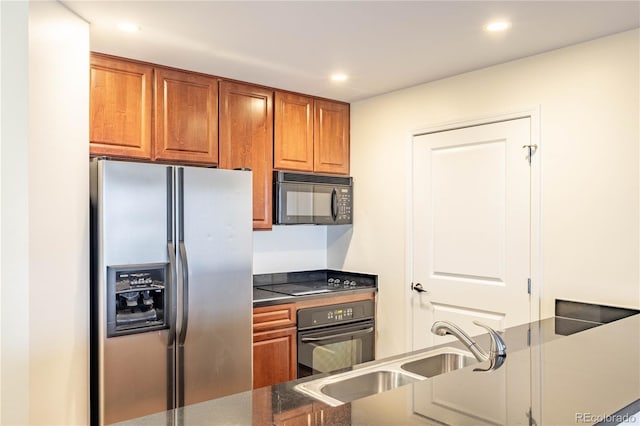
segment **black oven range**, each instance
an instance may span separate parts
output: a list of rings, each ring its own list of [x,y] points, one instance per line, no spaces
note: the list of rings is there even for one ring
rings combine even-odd
[[[297,310],[297,377],[303,377],[345,369],[357,364],[373,360],[375,344],[375,303],[372,299],[321,305]],[[282,303],[283,298],[287,302],[312,297],[329,297],[341,293],[359,291],[377,291],[377,275],[330,270],[316,270],[284,273],[254,275],[254,303]]]

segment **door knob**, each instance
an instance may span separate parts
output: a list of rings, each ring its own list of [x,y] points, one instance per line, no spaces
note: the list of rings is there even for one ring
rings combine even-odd
[[[428,293],[428,291],[424,289],[421,283],[412,284],[414,283],[411,284],[411,289],[419,293]]]

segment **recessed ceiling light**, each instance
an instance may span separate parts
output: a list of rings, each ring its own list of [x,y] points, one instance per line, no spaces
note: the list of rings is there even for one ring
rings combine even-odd
[[[511,25],[509,22],[505,21],[496,21],[490,23],[486,25],[485,29],[490,32],[498,32],[507,30]]]
[[[348,76],[346,74],[342,73],[335,73],[331,75],[331,80],[337,82],[342,82],[347,80],[348,78]]]
[[[129,22],[121,22],[117,24],[117,28],[122,31],[125,32],[132,32],[130,33],[136,32],[140,30],[139,26],[133,23]]]

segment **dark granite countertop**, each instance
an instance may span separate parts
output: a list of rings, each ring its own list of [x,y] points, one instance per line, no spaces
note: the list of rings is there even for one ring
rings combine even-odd
[[[253,290],[253,307],[264,306],[274,304],[287,303],[295,300],[297,297],[274,292],[254,287]]]
[[[372,293],[378,290],[374,288],[370,288],[351,290],[346,290],[333,293],[324,293],[300,296],[291,296],[260,289],[254,288],[253,293],[254,291],[253,307],[271,306],[286,303],[291,303],[309,300],[328,298],[339,296],[346,296],[354,294],[361,294]]]
[[[508,348],[507,360],[498,370],[487,372],[474,371],[481,363],[335,407],[331,407],[295,391],[293,387],[307,378],[238,394],[124,422],[122,425],[166,425],[172,418],[185,425],[264,425],[279,424],[288,418],[334,425],[418,425],[435,424],[474,425],[495,424],[550,425],[554,426],[599,423],[616,424],[635,415],[636,422],[640,422],[640,414],[633,413],[640,397],[640,314],[567,335],[567,319],[553,318],[507,329],[503,335]],[[486,348],[487,340],[485,334],[477,339]]]
[[[361,293],[369,293],[377,291],[377,276],[363,273],[332,270],[322,270],[302,271],[262,274],[253,275],[253,307],[259,307],[266,306],[339,296],[343,296]],[[318,283],[327,282],[328,277],[338,277],[342,279],[358,280],[360,286],[348,289],[340,287],[336,287],[330,291],[312,294],[296,295],[295,296],[281,293],[277,291],[276,287],[281,284],[314,285]]]

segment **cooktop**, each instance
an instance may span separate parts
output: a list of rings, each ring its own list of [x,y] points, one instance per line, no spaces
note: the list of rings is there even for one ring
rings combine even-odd
[[[266,274],[254,276],[254,288],[257,289],[292,296],[300,296],[343,291],[377,287],[377,276],[365,274],[334,271],[326,270],[328,271],[316,271],[300,272],[277,274]]]

